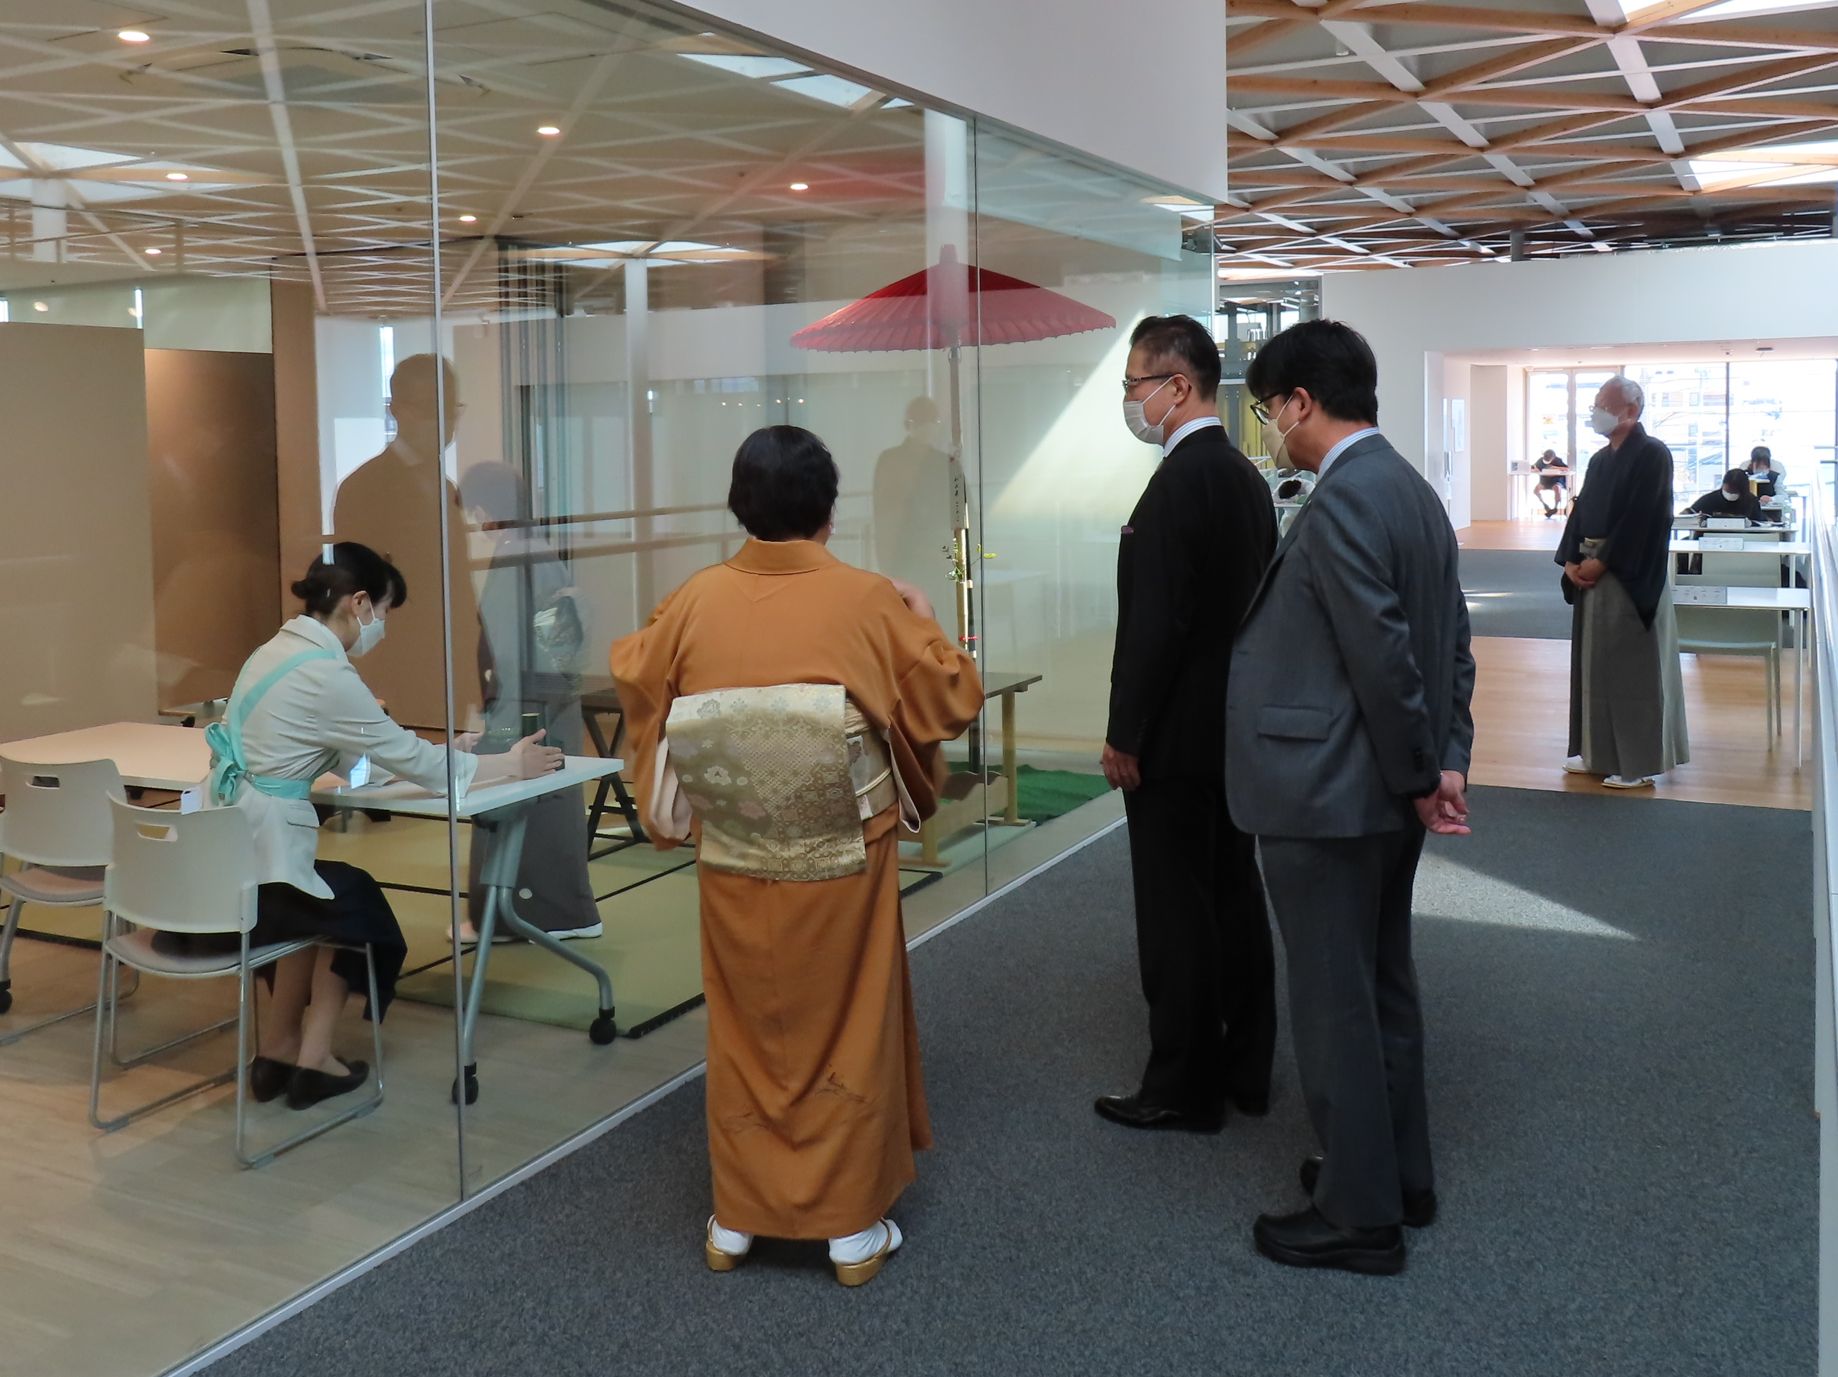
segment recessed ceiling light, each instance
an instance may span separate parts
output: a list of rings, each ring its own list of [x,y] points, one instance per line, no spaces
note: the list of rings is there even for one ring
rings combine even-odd
[[[473,214],[461,214],[458,218],[461,223],[475,223],[478,217]]]
[[[46,301],[33,301],[33,309],[38,312],[48,312],[50,308]]]
[[[547,137],[553,137],[558,136],[561,132],[560,127],[553,125],[544,125],[539,127],[537,131],[539,135]]]
[[[809,184],[802,181],[790,183],[789,190],[796,192],[804,192],[809,190]]]
[[[159,256],[163,251],[157,247],[148,247],[144,252],[149,256]]]
[[[128,44],[142,44],[150,41],[150,35],[144,31],[133,29],[125,29],[118,32],[118,39]]]
[[[166,174],[166,179],[173,182],[184,182],[189,180],[189,174],[182,172],[170,172]]]

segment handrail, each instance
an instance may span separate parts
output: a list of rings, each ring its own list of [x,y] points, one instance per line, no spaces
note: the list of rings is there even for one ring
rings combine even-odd
[[[1838,1374],[1838,1019],[1833,1018],[1838,997],[1838,937],[1832,925],[1838,918],[1838,877],[1833,868],[1838,855],[1838,743],[1838,634],[1838,554],[1832,517],[1836,497],[1821,466],[1811,484],[1806,509],[1806,541],[1813,551],[1810,563],[1812,618],[1811,645],[1796,647],[1796,654],[1812,656],[1813,704],[1813,908],[1815,947],[1815,1111],[1819,1118],[1819,1373],[1826,1377]]]

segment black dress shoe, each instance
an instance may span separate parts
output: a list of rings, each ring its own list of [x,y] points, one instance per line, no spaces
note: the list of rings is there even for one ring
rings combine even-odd
[[[275,1099],[287,1091],[295,1067],[290,1063],[258,1055],[251,1061],[248,1074],[248,1093],[255,1102],[266,1103]]]
[[[1263,1215],[1254,1224],[1254,1239],[1258,1251],[1269,1259],[1289,1266],[1336,1269],[1371,1275],[1393,1275],[1403,1270],[1407,1259],[1401,1227],[1395,1225],[1373,1229],[1343,1229],[1324,1218],[1313,1206],[1304,1211],[1285,1216]]]
[[[1419,1192],[1405,1192],[1403,1196],[1403,1210],[1402,1221],[1405,1226],[1419,1229],[1428,1227],[1434,1223],[1438,1213],[1438,1202],[1435,1193],[1433,1189]],[[1305,1159],[1300,1167],[1299,1178],[1304,1191],[1312,1198],[1314,1194],[1324,1159],[1320,1153]]]
[[[1197,1113],[1148,1101],[1139,1094],[1102,1096],[1095,1101],[1094,1108],[1101,1117],[1128,1127],[1142,1129],[1169,1129],[1211,1134],[1219,1133],[1224,1127],[1223,1111],[1209,1114]]]
[[[367,1063],[360,1060],[352,1060],[347,1075],[338,1076],[307,1068],[295,1068],[287,1089],[287,1106],[293,1110],[302,1110],[322,1101],[351,1092],[364,1083],[368,1073]]]

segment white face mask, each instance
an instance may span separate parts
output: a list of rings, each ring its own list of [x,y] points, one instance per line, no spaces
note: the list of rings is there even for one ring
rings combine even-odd
[[[1597,406],[1591,411],[1590,426],[1595,433],[1605,437],[1611,435],[1620,423],[1620,417],[1601,406]]]
[[[1134,436],[1145,443],[1159,446],[1165,443],[1165,421],[1174,408],[1172,402],[1160,423],[1147,422],[1145,409],[1148,402],[1174,379],[1170,378],[1165,380],[1143,400],[1124,399],[1122,406],[1126,425]]]
[[[383,641],[386,633],[386,621],[373,609],[371,621],[365,622],[360,619],[357,639],[348,651],[348,655],[353,658],[361,657],[373,649]]]
[[[1726,502],[1733,503],[1740,501],[1745,494],[1741,493],[1732,493],[1724,490],[1723,497]]]
[[[1272,461],[1274,467],[1280,470],[1293,466],[1287,450],[1287,435],[1297,427],[1293,426],[1287,432],[1282,430],[1279,423],[1282,414],[1293,399],[1293,394],[1263,425],[1263,439],[1266,453]]]

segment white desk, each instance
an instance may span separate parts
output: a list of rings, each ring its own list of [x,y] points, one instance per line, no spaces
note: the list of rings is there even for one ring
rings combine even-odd
[[[1676,605],[1715,610],[1772,611],[1797,617],[1795,645],[1796,693],[1795,741],[1796,745],[1796,769],[1803,764],[1803,739],[1804,677],[1810,636],[1811,592],[1804,588],[1774,588],[1726,587],[1710,584],[1691,584],[1674,587],[1673,594]],[[1716,596],[1716,601],[1696,601],[1688,593],[1696,588]]]
[[[201,730],[171,725],[119,722],[100,726],[0,744],[0,754],[26,764],[54,765],[106,759],[114,761],[125,785],[129,787],[181,791],[199,784],[210,772],[210,752]]]
[[[1766,556],[1781,558],[1803,558],[1811,556],[1810,543],[1750,537],[1746,532],[1707,532],[1697,539],[1672,539],[1669,544],[1670,552],[1676,554],[1732,554]]]
[[[333,776],[323,776],[310,796],[316,804],[433,819],[455,818],[473,823],[476,843],[483,846],[479,880],[486,890],[479,936],[460,1026],[462,1078],[456,1078],[452,1092],[456,1103],[463,1090],[467,1105],[477,1102],[478,1082],[474,1042],[491,951],[500,923],[511,933],[550,952],[595,978],[599,992],[599,1012],[588,1031],[593,1043],[609,1045],[617,1035],[612,985],[605,969],[525,920],[516,910],[517,881],[530,807],[544,796],[609,778],[623,767],[621,760],[570,756],[560,771],[546,776],[473,788],[451,806],[447,796],[399,779],[354,789]]]

